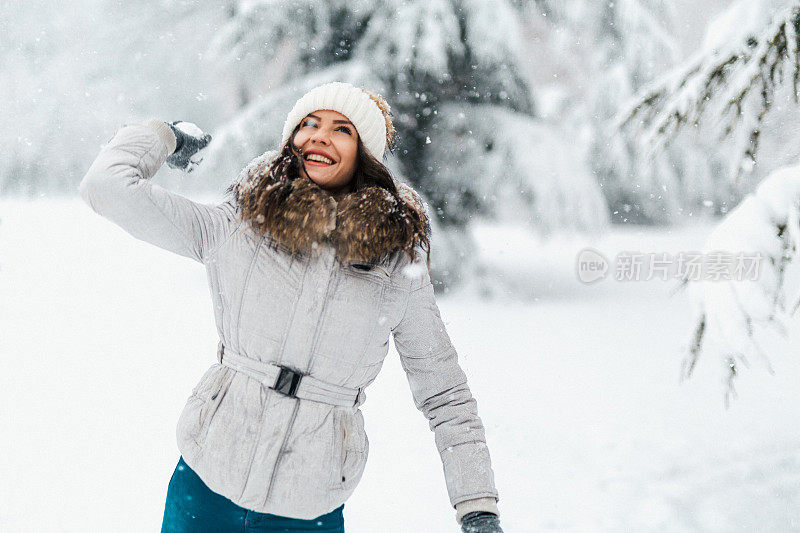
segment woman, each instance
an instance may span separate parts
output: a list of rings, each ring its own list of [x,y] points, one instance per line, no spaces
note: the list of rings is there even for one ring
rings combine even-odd
[[[243,522],[249,531],[344,531],[342,508],[362,476],[369,448],[360,407],[365,401],[364,389],[377,377],[392,333],[417,407],[428,417],[443,464],[448,495],[464,532],[500,532],[496,490],[481,419],[436,306],[429,271],[421,259],[429,247],[429,225],[420,197],[408,186],[395,181],[380,160],[395,136],[388,105],[381,97],[346,83],[334,82],[316,87],[299,99],[287,117],[278,151],[267,152],[254,159],[227,190],[231,198],[217,206],[198,204],[149,182],[165,160],[184,170],[210,137],[156,120],[122,127],[102,150],[79,185],[82,198],[97,212],[137,237],[206,265],[219,337],[218,362],[207,371],[191,394],[178,421],[177,435],[180,458],[169,485],[162,531],[241,531]]]

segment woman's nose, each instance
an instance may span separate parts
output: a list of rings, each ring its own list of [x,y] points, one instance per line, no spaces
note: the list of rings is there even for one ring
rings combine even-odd
[[[314,141],[322,142],[327,144],[329,141],[330,133],[323,129],[319,129],[312,135],[311,140]]]

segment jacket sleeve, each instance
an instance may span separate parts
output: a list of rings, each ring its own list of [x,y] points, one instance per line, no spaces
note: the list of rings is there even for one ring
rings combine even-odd
[[[231,201],[216,205],[200,204],[160,187],[150,180],[174,150],[176,142],[174,134],[166,123],[156,120],[150,120],[140,124],[131,124],[122,126],[101,150],[79,185],[80,196],[96,212],[119,226],[134,237],[202,263],[207,253],[223,235],[235,215],[235,207]]]
[[[433,288],[427,268],[422,267],[424,273],[409,293],[405,314],[393,331],[395,344],[408,380],[416,407],[427,417],[441,458],[450,502],[454,507],[461,502],[482,498],[492,498],[499,500],[482,422],[477,413],[477,405],[468,386],[466,376],[457,360],[457,354],[449,338],[435,301]]]

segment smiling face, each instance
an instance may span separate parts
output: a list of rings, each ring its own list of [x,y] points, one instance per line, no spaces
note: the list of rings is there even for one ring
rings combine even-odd
[[[354,125],[341,113],[331,110],[317,110],[304,117],[297,132],[293,138],[294,144],[302,150],[305,159],[304,164],[306,172],[301,169],[301,174],[310,179],[322,188],[337,196],[347,189],[355,173],[357,157],[357,148],[358,134]]]

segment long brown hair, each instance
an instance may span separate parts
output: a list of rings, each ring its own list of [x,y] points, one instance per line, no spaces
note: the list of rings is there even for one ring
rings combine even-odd
[[[349,185],[348,194],[370,187],[378,187],[387,191],[393,196],[404,220],[410,224],[403,224],[403,249],[413,261],[415,246],[420,245],[426,253],[426,265],[430,268],[430,226],[421,204],[418,210],[408,204],[400,195],[395,181],[389,169],[374,157],[364,146],[359,135],[357,142],[356,169]],[[258,218],[274,219],[280,215],[283,203],[291,192],[291,188],[280,188],[260,187],[254,184],[241,199],[242,214],[243,218],[252,220]],[[294,144],[294,138],[302,123],[299,123],[282,147],[279,153],[260,174],[260,179],[280,183],[290,183],[301,176],[302,158],[298,148]],[[234,183],[228,189],[229,193],[234,192]]]

